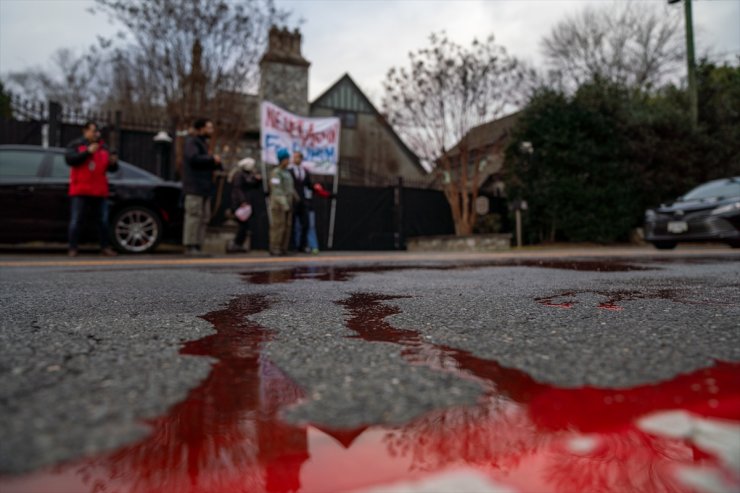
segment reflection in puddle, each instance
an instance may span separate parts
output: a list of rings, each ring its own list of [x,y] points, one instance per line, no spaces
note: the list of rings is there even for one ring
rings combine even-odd
[[[350,279],[356,271],[351,269],[345,268],[318,266],[303,266],[286,269],[278,269],[262,271],[246,272],[241,274],[246,281],[253,284],[280,284],[292,282],[296,280],[311,279],[322,281],[346,281]]]
[[[666,492],[695,491],[688,483],[709,474],[714,481],[730,490],[740,487],[734,459],[698,430],[718,429],[732,440],[740,422],[740,363],[723,363],[661,383],[628,389],[560,388],[538,382],[522,371],[504,367],[461,350],[428,342],[416,331],[396,328],[386,320],[400,310],[389,302],[399,297],[360,292],[338,302],[348,310],[347,327],[365,341],[397,344],[408,364],[421,365],[478,382],[484,390],[476,405],[436,410],[401,426],[371,426],[353,430],[334,431],[314,426],[294,426],[280,420],[281,411],[303,400],[303,393],[261,351],[271,333],[248,318],[269,307],[266,297],[242,295],[225,308],[205,316],[218,333],[185,345],[183,353],[217,358],[209,377],[166,415],[151,421],[152,432],[146,439],[112,453],[60,466],[29,476],[0,482],[1,491],[88,492],[316,492],[349,491],[399,481],[420,480],[434,473],[472,467],[496,483],[531,492]],[[677,410],[687,411],[694,424],[678,436],[660,423],[663,416]]]
[[[282,269],[246,272],[241,275],[249,282],[255,284],[272,284],[289,283],[297,280],[312,279],[323,281],[346,281],[361,273],[379,273],[402,270],[458,270],[489,267],[532,267],[589,272],[624,272],[653,270],[652,268],[633,264],[614,259],[592,260],[568,259],[508,259],[492,262],[474,263],[460,265],[397,265],[340,267],[316,265],[300,266]]]

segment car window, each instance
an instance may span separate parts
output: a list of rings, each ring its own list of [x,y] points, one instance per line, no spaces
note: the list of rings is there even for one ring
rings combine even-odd
[[[160,181],[160,178],[146,171],[140,169],[128,163],[123,162],[119,162],[119,170],[111,175],[111,177],[121,180],[135,180],[156,181]]]
[[[55,154],[52,161],[51,169],[49,177],[52,178],[57,178],[68,179],[70,174],[70,166],[67,165],[64,154]]]
[[[40,152],[15,150],[0,150],[0,178],[35,178],[38,174],[44,154]]]
[[[128,163],[121,162],[118,170],[114,173],[109,174],[110,178],[121,180],[144,180],[148,181],[157,180],[159,178]],[[63,154],[55,154],[52,163],[50,178],[61,178],[68,179],[70,174],[70,167],[67,165]]]
[[[684,201],[723,197],[723,198],[740,196],[740,182],[724,180],[707,183],[696,188],[686,194],[683,198]]]

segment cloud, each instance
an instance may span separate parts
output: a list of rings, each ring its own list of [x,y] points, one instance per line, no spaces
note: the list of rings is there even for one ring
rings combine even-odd
[[[536,64],[541,64],[540,41],[560,19],[589,5],[604,6],[604,0],[519,0],[515,1],[435,0],[408,0],[402,1],[354,0],[346,2],[327,0],[282,0],[279,5],[292,10],[306,21],[300,28],[304,34],[304,55],[312,62],[310,93],[312,99],[347,71],[377,103],[382,93],[382,82],[388,69],[394,66],[405,65],[409,51],[414,51],[427,45],[429,33],[445,30],[454,41],[467,44],[475,37],[484,38],[493,33],[498,43],[506,47],[510,53]],[[740,1],[693,2],[698,53],[712,52],[740,54],[740,31],[736,28],[740,21]],[[663,8],[664,0],[637,2],[637,8]]]
[[[0,0],[0,74],[48,64],[53,53],[59,48],[69,48],[79,51],[86,49],[96,42],[96,35],[111,35],[114,28],[104,18],[90,14],[87,10],[95,4],[92,0]]]
[[[589,5],[603,6],[604,0],[277,0],[278,6],[295,11],[294,19],[305,18],[302,25],[304,54],[311,63],[309,92],[313,100],[347,71],[376,103],[382,97],[382,83],[389,68],[406,64],[407,54],[427,45],[430,33],[445,30],[454,41],[467,44],[475,37],[484,38],[491,34],[511,53],[536,64],[542,64],[539,48],[540,40],[558,20]],[[95,3],[91,0],[0,0],[0,74],[48,63],[52,53],[59,48],[68,47],[80,50],[94,43],[97,34],[112,34],[114,27],[103,17],[90,15],[86,10]],[[711,51],[729,59],[740,54],[740,0],[719,0],[693,2],[698,55]],[[641,9],[665,5],[665,0],[644,0],[636,3]]]

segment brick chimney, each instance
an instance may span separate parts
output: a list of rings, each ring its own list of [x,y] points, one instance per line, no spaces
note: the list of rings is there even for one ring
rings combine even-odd
[[[268,45],[267,50],[260,61],[261,76],[259,93],[260,99],[269,101],[297,114],[307,116],[309,111],[308,96],[308,71],[310,64],[301,54],[301,48],[302,36],[298,30],[291,31],[286,28],[281,29],[274,26],[269,31]]]

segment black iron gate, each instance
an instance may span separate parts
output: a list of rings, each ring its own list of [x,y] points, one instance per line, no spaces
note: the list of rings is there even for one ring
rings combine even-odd
[[[406,237],[454,234],[454,226],[449,205],[442,191],[397,186],[377,187],[339,186],[333,250],[404,250]],[[252,249],[268,249],[269,224],[263,195],[254,208],[253,224],[254,230],[251,241]],[[326,250],[329,231],[331,200],[316,198],[314,200],[320,249]],[[220,205],[213,224],[223,224],[226,219],[225,209],[229,209],[230,185],[225,184],[222,189],[222,198],[219,202],[214,196],[214,201]]]
[[[103,138],[111,147],[116,149],[121,159],[136,166],[166,179],[175,179],[175,173],[171,146],[155,143],[154,138],[157,132],[164,130],[174,137],[175,123],[156,120],[126,120],[121,112],[94,112],[65,108],[56,102],[43,103],[29,102],[12,97],[11,102],[12,115],[8,117],[0,117],[0,144],[45,145],[52,147],[62,147],[80,136],[84,123],[89,120],[98,124]]]

